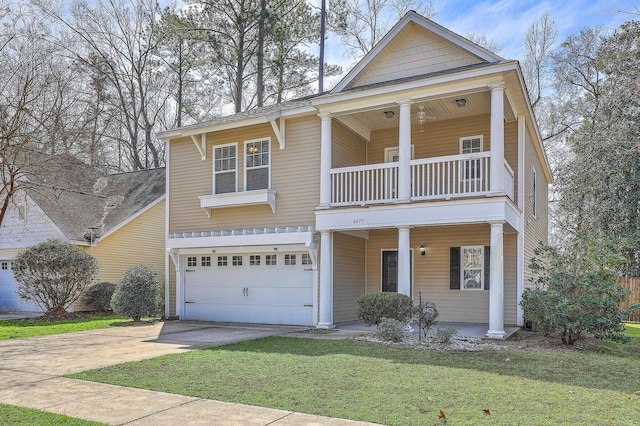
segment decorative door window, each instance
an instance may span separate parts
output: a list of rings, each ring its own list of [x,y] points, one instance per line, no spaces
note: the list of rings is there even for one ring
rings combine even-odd
[[[483,278],[484,256],[484,246],[474,246],[472,247],[461,247],[462,253],[462,264],[461,273],[462,283],[461,290],[483,290],[484,288]]]

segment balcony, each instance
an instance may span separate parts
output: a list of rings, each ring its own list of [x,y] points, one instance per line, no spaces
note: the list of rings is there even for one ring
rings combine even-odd
[[[457,198],[487,196],[490,190],[490,151],[478,153],[419,159],[410,161],[411,175],[411,201],[446,200]],[[399,164],[396,162],[331,169],[331,205],[335,207],[392,203],[397,200],[397,193]],[[504,184],[505,192],[513,201],[514,197],[514,172],[505,160],[504,165]]]

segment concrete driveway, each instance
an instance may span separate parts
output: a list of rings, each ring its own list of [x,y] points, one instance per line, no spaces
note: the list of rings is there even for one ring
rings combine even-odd
[[[226,324],[200,322],[176,321],[36,337],[0,341],[0,403],[28,407],[111,424],[160,425],[339,425],[365,425],[358,422],[230,403],[63,378],[59,376],[71,373],[200,348],[224,345],[263,337],[301,332],[305,327]]]

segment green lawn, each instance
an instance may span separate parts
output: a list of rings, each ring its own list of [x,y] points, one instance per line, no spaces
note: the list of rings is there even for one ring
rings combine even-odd
[[[5,340],[15,338],[19,338],[32,337],[42,335],[56,334],[104,328],[132,323],[132,319],[114,315],[91,318],[83,318],[70,320],[54,321],[30,320],[0,320],[0,340]]]
[[[450,425],[546,425],[571,424],[638,425],[640,415],[640,338],[625,346],[610,342],[595,351],[573,350],[543,353],[518,350],[508,352],[452,353],[396,348],[360,342],[273,337],[239,344],[169,356],[76,374],[71,377],[213,399],[392,425],[431,425],[437,422],[440,409],[444,412]]]
[[[104,424],[51,413],[33,409],[12,406],[10,405],[0,404],[0,424],[7,425],[18,426],[22,425],[27,426],[32,426],[67,425],[71,426],[98,425]]]

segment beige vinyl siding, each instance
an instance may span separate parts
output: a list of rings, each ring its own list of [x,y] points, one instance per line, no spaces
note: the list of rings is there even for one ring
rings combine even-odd
[[[320,155],[320,119],[313,117],[286,120],[286,148],[281,150],[270,124],[259,125],[207,134],[207,159],[203,162],[191,138],[171,141],[169,168],[170,177],[169,233],[196,231],[260,228],[282,226],[309,226],[315,224],[314,210],[319,203]],[[245,206],[212,210],[211,220],[200,207],[199,195],[212,195],[213,171],[213,146],[238,142],[238,190],[243,191],[244,141],[271,136],[271,189],[276,191],[277,214],[273,213],[269,205]]]
[[[529,132],[527,130],[525,142],[524,191],[524,275],[525,279],[524,282],[525,288],[533,287],[532,278],[534,278],[528,266],[534,254],[535,248],[539,246],[540,242],[544,244],[548,244],[548,183],[545,176],[542,165],[537,155]],[[537,215],[533,216],[533,169],[535,168],[537,176],[536,195]]]
[[[332,127],[332,168],[336,168],[356,166],[365,164],[366,158],[366,142],[361,138],[336,120],[333,120]]]
[[[356,87],[408,77],[421,75],[478,63],[480,60],[421,28],[414,25],[410,25],[404,29],[398,35],[355,80],[350,86]]]
[[[82,247],[86,252],[91,252],[92,256],[98,260],[99,266],[99,281],[107,281],[115,283],[119,281],[126,270],[134,266],[141,265],[149,266],[157,275],[160,282],[164,284],[165,248],[164,224],[165,214],[165,200],[162,200],[128,223],[113,233],[102,239],[92,248]],[[80,304],[76,304],[74,309],[81,310],[85,307]]]
[[[514,172],[514,201],[517,206],[518,198],[518,138],[518,125],[517,121],[505,123],[504,132],[505,145],[504,150],[505,159]]]
[[[355,320],[357,319],[356,312],[357,310],[356,299],[365,293],[365,256],[366,244],[364,239],[337,232],[334,233],[333,244],[334,261],[333,268],[333,293],[334,323]]]
[[[450,290],[449,248],[470,245],[490,246],[490,226],[486,224],[452,226],[411,228],[410,245],[414,253],[412,296],[417,303],[419,292],[422,292],[422,297],[431,300],[435,303],[440,315],[440,321],[459,322],[488,323],[489,291],[476,291]],[[367,293],[377,292],[381,291],[381,250],[386,249],[397,249],[398,233],[394,228],[390,230],[372,230],[368,241],[367,264]],[[505,305],[505,324],[513,324],[517,323],[515,302],[517,289],[515,235],[505,235],[504,261]],[[425,244],[427,255],[422,257],[418,251],[421,244]]]

